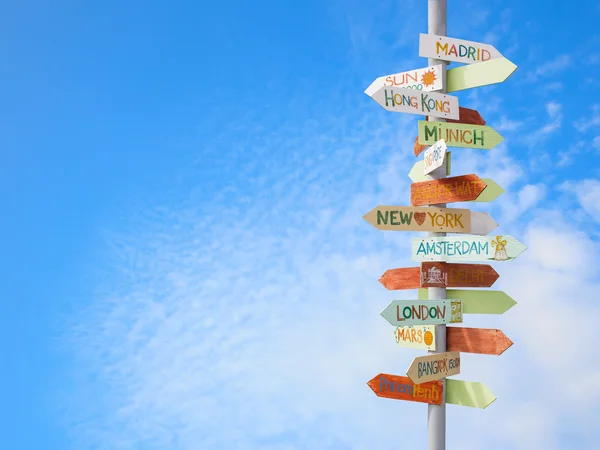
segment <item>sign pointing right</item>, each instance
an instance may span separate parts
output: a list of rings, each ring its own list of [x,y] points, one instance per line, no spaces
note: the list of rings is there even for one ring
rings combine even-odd
[[[483,62],[502,57],[502,54],[492,45],[431,34],[425,34],[421,33],[419,43],[419,56],[438,60],[468,64]]]
[[[418,121],[418,143],[430,145],[434,144],[439,140],[443,140],[447,146],[454,147],[482,149],[489,150],[501,143],[505,139],[495,130],[489,126],[440,122],[434,121]]]

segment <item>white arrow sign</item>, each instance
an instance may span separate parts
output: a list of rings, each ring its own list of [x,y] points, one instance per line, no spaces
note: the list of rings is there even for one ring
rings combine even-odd
[[[447,152],[447,148],[444,140],[442,139],[433,144],[432,146],[425,150],[424,155],[424,175],[427,175],[443,165],[446,152]]]
[[[433,237],[422,239],[417,238],[412,240],[412,261],[442,261],[446,262],[465,261],[511,261],[527,249],[523,244],[512,237],[499,235],[495,237],[491,236],[455,236]]]
[[[501,58],[503,55],[492,45],[430,34],[420,34],[419,51],[419,56],[446,61],[470,64],[487,61],[492,59]]]
[[[442,89],[442,73],[443,67],[442,64],[428,67],[394,74],[385,76],[379,77],[364,91],[367,95],[371,96],[379,89],[384,86],[402,88],[408,88],[426,91],[436,91]]]
[[[424,160],[417,160],[407,176],[414,182],[428,181],[434,179],[431,175],[424,175]],[[446,168],[446,176],[449,176],[451,172],[451,156],[452,152],[448,151],[444,159],[444,164]]]
[[[445,118],[459,120],[459,105],[457,97],[435,92],[426,92],[405,88],[391,88],[384,85],[374,93],[371,97],[385,109],[392,112],[399,112]]]

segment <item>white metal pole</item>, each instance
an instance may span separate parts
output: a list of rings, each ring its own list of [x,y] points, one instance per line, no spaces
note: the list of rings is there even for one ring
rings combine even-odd
[[[446,403],[445,399],[446,389],[446,380],[442,378],[443,386],[443,393],[441,405],[428,405],[428,450],[445,450],[446,446]],[[442,36],[446,36],[447,32],[447,4],[446,0],[428,0],[428,33]],[[446,325],[437,325],[436,332],[437,351],[428,353],[438,353],[446,351]],[[446,299],[446,288],[428,288],[428,298],[431,300],[437,300]],[[438,92],[446,93],[446,62],[430,58],[428,61],[429,66],[440,64],[444,64],[444,70],[442,70],[442,90]],[[434,171],[431,175],[435,178],[446,178],[446,170],[445,163],[442,167]],[[428,233],[428,237],[445,236],[447,233],[437,233]],[[429,116],[428,120],[443,121],[442,119]],[[443,204],[438,207],[444,207],[447,205]]]

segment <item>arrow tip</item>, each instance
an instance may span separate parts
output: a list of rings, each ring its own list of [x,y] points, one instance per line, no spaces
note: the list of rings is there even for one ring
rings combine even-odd
[[[501,330],[497,330],[497,345],[498,355],[501,355],[503,353],[514,344]]]

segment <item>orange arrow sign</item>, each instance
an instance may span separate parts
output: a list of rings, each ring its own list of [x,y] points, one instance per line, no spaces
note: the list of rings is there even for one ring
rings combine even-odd
[[[486,121],[485,121],[477,110],[461,107],[459,107],[459,120],[450,119],[446,119],[447,122],[454,123],[459,123],[475,125],[486,125]],[[414,145],[414,153],[416,157],[429,146],[426,145],[422,145],[418,143],[418,135]],[[428,118],[426,115],[426,121]]]
[[[475,174],[469,174],[460,176],[421,182],[411,184],[411,204],[414,206],[420,206],[441,204],[455,202],[472,201],[477,199],[488,185]]]
[[[367,384],[377,396],[386,398],[419,402],[437,405],[441,405],[443,392],[443,384],[439,381],[435,381],[427,382],[415,385],[410,378],[406,377],[380,373],[380,374],[370,380]]]
[[[378,281],[389,290],[402,290],[415,289],[429,287],[444,287],[451,288],[474,287],[491,287],[500,276],[489,264],[470,264],[439,262],[423,262],[420,267],[400,268],[387,270]]]
[[[448,326],[446,329],[446,339],[447,351],[451,351],[492,355],[500,355],[514,344],[501,330],[495,329],[452,327]]]

